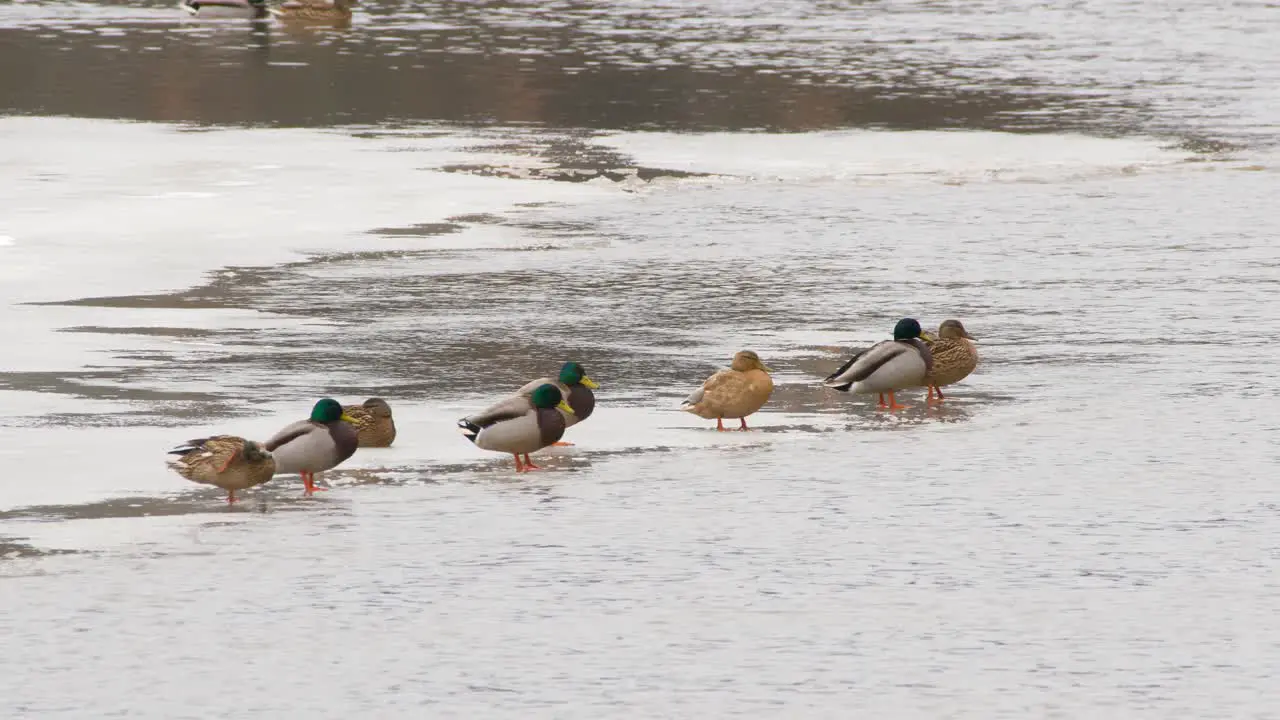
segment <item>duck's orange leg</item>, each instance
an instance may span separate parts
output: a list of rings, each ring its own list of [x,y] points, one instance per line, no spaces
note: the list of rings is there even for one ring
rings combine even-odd
[[[905,409],[909,406],[901,405],[896,402],[895,394],[892,390],[888,394],[889,402],[888,409],[893,410]]]
[[[541,469],[540,466],[535,465],[531,459],[529,454],[525,452],[524,456],[525,470],[527,471],[532,470],[536,470]]]
[[[228,497],[227,501],[229,506],[234,504],[236,502],[236,498],[233,490],[228,489]]]
[[[305,494],[309,496],[318,491],[327,491],[328,488],[317,486],[314,481],[314,472],[302,472],[301,474],[304,482]]]
[[[516,472],[519,473],[524,472],[525,470],[519,454],[513,454],[514,459],[516,467]]]
[[[936,392],[937,396],[937,400],[940,402],[944,400],[945,398],[939,386],[935,386],[934,388]]]
[[[726,429],[723,425],[722,418],[717,418],[717,430],[721,432],[726,431]]]
[[[879,395],[878,408],[887,408],[890,406],[886,403],[884,393],[880,393]]]
[[[740,431],[748,431],[751,429],[746,425],[745,417],[740,419],[741,426],[739,427]]]

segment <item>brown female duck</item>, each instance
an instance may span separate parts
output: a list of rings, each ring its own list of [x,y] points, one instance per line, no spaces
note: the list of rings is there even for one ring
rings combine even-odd
[[[389,404],[381,398],[369,398],[361,405],[349,405],[343,407],[343,413],[351,418],[358,435],[358,447],[389,447],[396,439],[396,429]]]
[[[275,473],[276,463],[272,455],[255,442],[237,436],[220,435],[190,440],[168,453],[179,457],[168,462],[169,467],[185,478],[194,482],[216,486],[227,491],[228,505],[236,502],[235,492],[257,486],[269,481]]]
[[[740,419],[740,431],[749,430],[744,418],[759,410],[770,397],[773,387],[770,375],[771,369],[764,365],[754,351],[744,350],[735,355],[731,367],[715,373],[683,401],[681,409],[707,419],[717,419],[717,431],[724,431],[723,418]]]
[[[933,357],[933,364],[923,383],[928,387],[928,398],[932,402],[935,392],[939,403],[945,399],[941,390],[942,386],[953,384],[967,377],[976,367],[979,358],[973,340],[959,320],[950,319],[943,322],[939,327],[937,340],[928,341]]]
[[[292,21],[306,23],[329,23],[342,24],[350,21],[352,16],[352,0],[288,0],[270,12],[284,21]]]

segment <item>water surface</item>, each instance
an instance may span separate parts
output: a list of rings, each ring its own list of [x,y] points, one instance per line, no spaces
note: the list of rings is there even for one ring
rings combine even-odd
[[[0,707],[13,717],[776,717],[1275,717],[1280,656],[1277,496],[1276,333],[1276,72],[1267,39],[1274,6],[1086,2],[1059,9],[1003,0],[974,3],[362,2],[348,29],[189,20],[168,3],[6,3],[0,11],[0,318],[11,341],[0,347],[0,634]],[[211,430],[264,438],[323,396],[390,398],[401,433],[393,449],[362,451],[325,479],[332,491],[306,500],[296,478],[278,478],[235,509],[162,467],[164,449]],[[983,364],[937,408],[906,392],[911,409],[890,415],[817,382],[853,349],[884,338],[904,314],[935,324],[958,316],[978,339]],[[603,384],[597,413],[527,476],[463,441],[452,422],[572,357]],[[698,382],[747,346],[776,368],[776,393],[749,433],[724,433],[674,408]]]

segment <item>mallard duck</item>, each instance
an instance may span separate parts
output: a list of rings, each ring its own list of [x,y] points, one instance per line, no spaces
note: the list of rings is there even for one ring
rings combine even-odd
[[[166,463],[181,476],[194,482],[216,486],[227,491],[228,505],[236,502],[235,492],[266,483],[272,478],[276,468],[276,462],[272,455],[257,443],[240,437],[223,435],[190,440],[167,454],[180,456]]]
[[[477,414],[459,420],[458,425],[468,439],[480,448],[513,454],[518,473],[540,468],[531,461],[529,453],[545,448],[562,438],[566,426],[565,417],[575,412],[565,401],[559,388],[549,382],[536,387],[528,397],[517,395],[502,401]],[[524,464],[520,461],[524,454]]]
[[[717,431],[726,431],[723,425],[723,418],[740,419],[740,431],[749,431],[745,418],[759,410],[770,397],[774,385],[769,374],[772,370],[763,364],[755,351],[744,350],[735,354],[730,368],[716,372],[682,402],[681,409],[707,419],[717,419]]]
[[[352,423],[357,430],[359,447],[388,447],[395,441],[396,429],[389,404],[381,398],[369,398],[361,405],[349,405],[343,407],[343,413],[352,419]]]
[[[967,377],[976,367],[979,358],[973,340],[959,320],[950,319],[943,322],[939,327],[937,339],[927,340],[933,357],[932,367],[924,381],[928,388],[928,400],[933,401],[935,391],[939,402],[945,399],[941,390],[942,386],[953,384]]]
[[[905,318],[896,323],[893,340],[879,343],[855,355],[824,381],[825,385],[842,391],[862,394],[879,393],[881,408],[902,409],[906,407],[896,402],[895,391],[906,388],[922,385],[932,366],[932,354],[921,338],[925,336],[917,319]],[[887,392],[889,400],[886,404],[884,396]]]
[[[573,412],[564,414],[565,418],[566,428],[571,427],[588,418],[594,410],[595,398],[592,391],[600,386],[587,376],[581,364],[570,361],[563,365],[557,378],[543,378],[532,381],[521,388],[516,395],[528,397],[538,387],[544,384],[553,384],[557,386]],[[552,445],[561,446],[570,446],[574,443],[558,441]]]
[[[261,19],[267,18],[271,12],[266,5],[265,0],[183,0],[181,7],[190,14],[202,17],[242,18]]]
[[[324,489],[314,485],[314,474],[334,468],[352,456],[358,447],[358,434],[351,424],[354,419],[344,413],[342,407],[336,400],[325,398],[316,403],[309,419],[292,423],[281,430],[264,444],[264,448],[275,456],[277,474],[301,474],[307,496]]]
[[[348,21],[352,18],[351,0],[288,0],[270,12],[285,21],[318,22],[343,22]]]

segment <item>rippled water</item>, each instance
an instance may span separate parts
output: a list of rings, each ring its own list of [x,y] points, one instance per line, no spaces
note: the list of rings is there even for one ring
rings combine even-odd
[[[1280,441],[1274,337],[1278,332],[1276,70],[1269,44],[1274,4],[810,2],[619,2],[362,2],[349,29],[191,20],[164,3],[0,3],[0,271],[0,454],[7,471],[0,483],[0,711],[12,717],[902,717],[1276,717],[1280,655],[1280,499],[1272,476]],[[401,430],[395,448],[363,451],[325,478],[333,491],[306,500],[295,477],[275,480],[234,510],[162,467],[164,449],[211,429],[263,438],[323,396],[390,398]],[[908,313],[931,325],[958,316],[978,339],[984,363],[942,405],[887,414],[818,383],[851,349],[881,339]],[[572,357],[604,385],[596,414],[526,477],[459,438],[453,420]],[[747,346],[777,369],[775,395],[748,433],[724,433],[675,407],[698,381]]]

